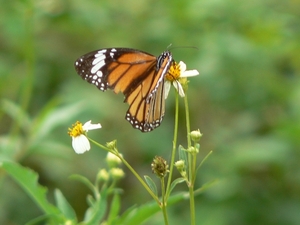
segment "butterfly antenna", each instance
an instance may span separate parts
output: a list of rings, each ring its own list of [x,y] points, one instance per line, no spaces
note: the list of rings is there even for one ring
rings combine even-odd
[[[175,46],[177,47],[173,47],[169,49],[183,48],[187,48],[199,50],[197,47],[193,46]],[[171,44],[167,47],[169,48],[172,44]]]

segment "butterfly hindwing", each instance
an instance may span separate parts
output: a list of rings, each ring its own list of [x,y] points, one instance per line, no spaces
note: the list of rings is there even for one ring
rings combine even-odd
[[[95,85],[99,89],[103,91],[111,88],[115,93],[122,92],[125,97],[125,101],[130,105],[125,117],[131,124],[135,128],[139,129],[143,132],[150,131],[159,126],[164,115],[164,78],[171,65],[172,59],[171,53],[167,51],[162,54],[157,58],[154,56],[145,52],[133,49],[123,48],[108,48],[91,52],[79,58],[75,63],[76,70],[79,75],[90,83]]]

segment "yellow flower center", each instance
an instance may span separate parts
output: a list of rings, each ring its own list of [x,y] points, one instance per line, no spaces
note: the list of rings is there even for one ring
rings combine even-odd
[[[179,64],[174,61],[173,62],[167,74],[166,75],[166,79],[171,82],[179,79],[181,71],[180,70]]]
[[[85,133],[82,126],[82,122],[81,124],[78,120],[76,123],[72,125],[72,128],[67,129],[69,130],[68,133],[71,137],[76,137],[80,135]]]

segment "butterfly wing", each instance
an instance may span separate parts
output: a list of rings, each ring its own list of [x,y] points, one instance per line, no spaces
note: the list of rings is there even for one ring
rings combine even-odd
[[[93,84],[103,91],[111,88],[116,93],[121,92],[125,95],[125,100],[130,106],[126,114],[126,119],[131,123],[133,127],[139,129],[144,132],[150,131],[159,126],[164,114],[164,94],[163,96],[164,77],[170,67],[172,60],[172,56],[170,52],[165,52],[157,58],[150,54],[137,50],[125,48],[111,48],[107,49],[102,49],[91,52],[79,58],[75,63],[75,67],[78,74],[84,79]]]

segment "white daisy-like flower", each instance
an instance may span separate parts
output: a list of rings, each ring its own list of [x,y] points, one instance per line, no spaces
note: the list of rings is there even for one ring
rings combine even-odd
[[[96,124],[91,124],[91,120],[82,125],[82,123],[78,121],[75,124],[74,123],[72,128],[69,128],[69,132],[68,133],[72,138],[72,146],[75,151],[77,154],[81,154],[85,152],[90,150],[90,144],[88,139],[86,136],[86,134],[89,130],[100,129],[101,127],[100,123]]]
[[[186,65],[184,62],[180,61],[179,63],[173,62],[166,76],[165,89],[165,97],[166,99],[168,95],[172,84],[178,92],[181,97],[184,97],[185,95],[182,85],[182,83],[186,83],[186,78],[199,75],[199,72],[196,70],[186,70]]]

